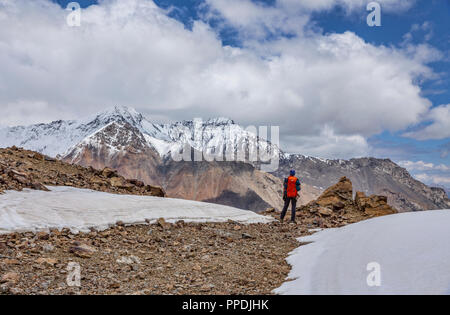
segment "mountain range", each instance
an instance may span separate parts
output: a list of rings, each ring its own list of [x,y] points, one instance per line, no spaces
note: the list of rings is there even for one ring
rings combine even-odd
[[[400,211],[417,211],[450,207],[450,201],[444,189],[428,186],[414,179],[407,171],[388,159],[358,158],[347,160],[327,160],[296,154],[285,154],[279,147],[247,130],[227,118],[216,118],[203,121],[198,119],[165,124],[155,124],[134,109],[122,106],[118,106],[82,120],[55,121],[50,123],[11,127],[0,129],[0,147],[17,146],[32,150],[73,163],[100,168],[107,166],[115,169],[123,176],[141,180],[148,184],[162,186],[169,197],[213,202],[261,212],[268,207],[280,207],[282,203],[281,195],[282,181],[290,169],[295,169],[302,182],[302,193],[300,203],[304,204],[314,199],[326,188],[343,176],[350,178],[356,190],[371,194],[381,194],[388,197],[388,202]],[[279,159],[279,168],[268,173],[259,169],[263,163],[253,158],[255,152],[265,152],[268,157]]]

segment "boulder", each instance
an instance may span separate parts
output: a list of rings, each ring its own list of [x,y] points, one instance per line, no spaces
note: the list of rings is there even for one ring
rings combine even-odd
[[[162,229],[167,230],[165,229],[170,229],[171,225],[171,224],[165,221],[164,218],[159,218],[156,222],[156,224],[162,228]]]
[[[18,273],[14,272],[8,272],[1,277],[0,282],[1,283],[17,283],[20,277]]]
[[[150,192],[152,196],[163,197],[165,197],[165,190],[164,192],[163,188],[157,186],[153,186],[147,185],[146,188],[146,190]]]
[[[91,177],[89,181],[90,181],[91,184],[96,184],[101,185],[105,184],[105,181],[101,178],[98,176],[94,176],[92,177]]]
[[[101,172],[104,177],[108,178],[117,177],[117,172],[111,169],[111,168],[106,167],[101,171],[103,172]]]
[[[334,213],[333,212],[331,209],[323,207],[319,207],[319,210],[318,211],[321,215],[326,216],[330,216]]]
[[[134,186],[126,181],[126,180],[120,177],[112,177],[110,180],[110,182],[111,186],[116,188],[129,190],[130,191],[134,189]]]
[[[72,244],[74,245],[69,248],[69,252],[74,254],[74,255],[79,257],[82,258],[91,258],[92,256],[97,250],[93,247],[86,244],[78,243],[80,242],[75,242]]]
[[[325,190],[317,199],[315,202],[320,206],[338,210],[344,208],[346,204],[350,204],[353,203],[352,194],[353,194],[353,190],[351,181],[346,177],[342,177],[337,184],[334,185]]]
[[[375,195],[367,196],[362,192],[356,192],[355,203],[359,210],[370,216],[380,216],[384,215],[397,213],[397,210],[396,210],[387,204],[387,197],[385,196]]]

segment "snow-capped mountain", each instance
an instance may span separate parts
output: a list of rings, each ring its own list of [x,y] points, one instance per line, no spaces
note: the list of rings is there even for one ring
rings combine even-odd
[[[0,129],[0,142],[2,146],[10,146],[15,145],[39,152],[51,156],[59,156],[64,157],[70,154],[75,161],[73,151],[79,149],[81,145],[98,145],[98,134],[101,133],[113,123],[133,129],[136,136],[136,131],[140,132],[145,140],[140,139],[158,152],[161,157],[165,157],[174,152],[180,152],[187,145],[197,151],[212,155],[223,153],[229,153],[235,156],[237,152],[256,152],[262,150],[271,152],[275,155],[280,153],[279,148],[261,139],[253,133],[246,130],[227,118],[215,118],[204,121],[198,120],[185,121],[166,124],[154,124],[136,110],[123,106],[116,106],[97,115],[80,120],[62,121],[56,121],[46,124],[39,124],[28,126],[20,126]],[[123,138],[121,140],[112,138],[107,142],[111,152],[118,152],[124,147],[129,145],[129,139]],[[109,137],[115,137],[112,133]]]
[[[207,200],[248,209],[263,210],[267,206],[279,206],[282,201],[279,195],[281,181],[292,168],[296,170],[304,186],[305,202],[316,198],[319,193],[345,175],[353,181],[356,190],[371,194],[382,194],[388,197],[388,202],[400,211],[409,211],[446,208],[450,208],[450,200],[443,189],[430,187],[412,178],[406,170],[388,159],[362,158],[348,160],[327,160],[296,154],[285,154],[275,145],[258,137],[255,133],[243,128],[227,118],[215,118],[202,121],[198,119],[165,124],[156,124],[132,108],[117,106],[96,115],[79,120],[62,121],[26,126],[11,127],[0,129],[0,146],[6,147],[15,145],[63,159],[64,161],[99,168],[106,166],[114,168],[126,177],[139,179],[149,184],[162,186],[170,196],[198,200]],[[279,168],[269,174],[257,171],[261,162],[253,159],[260,157],[260,152],[270,152],[270,156],[279,160]],[[187,148],[189,162],[177,160],[174,156]],[[192,147],[196,153],[201,152],[200,161],[191,152]],[[227,162],[208,163],[214,159],[220,162],[220,157]],[[192,154],[195,162],[190,162]]]
[[[51,156],[62,155],[71,148],[87,138],[113,122],[120,123],[128,123],[141,129],[149,133],[157,133],[155,126],[147,121],[143,116],[132,109],[124,107],[115,107],[97,115],[80,120],[56,121],[46,124],[37,124],[29,126],[25,126],[7,127],[0,130],[0,143],[5,147],[14,145],[22,147]]]

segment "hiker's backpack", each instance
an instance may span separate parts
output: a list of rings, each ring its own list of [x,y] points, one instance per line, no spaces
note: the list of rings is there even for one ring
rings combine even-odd
[[[287,197],[289,198],[298,196],[297,195],[297,189],[296,184],[298,180],[295,176],[289,176],[287,179]]]

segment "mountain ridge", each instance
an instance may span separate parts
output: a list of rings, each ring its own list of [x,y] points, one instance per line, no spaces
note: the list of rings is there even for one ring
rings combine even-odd
[[[286,154],[275,145],[242,128],[231,119],[222,117],[205,120],[192,120],[163,124],[155,124],[134,109],[123,106],[116,106],[82,120],[57,121],[45,124],[4,128],[0,130],[0,145],[5,146],[17,145],[52,156],[56,156],[64,161],[99,168],[107,166],[115,168],[123,175],[139,179],[149,184],[162,185],[166,190],[169,186],[173,187],[172,193],[181,198],[200,200],[215,200],[219,203],[229,204],[234,198],[239,205],[255,204],[259,207],[266,206],[279,207],[282,202],[276,195],[280,192],[282,186],[280,182],[293,167],[309,193],[303,202],[307,202],[317,197],[319,193],[343,176],[349,177],[357,190],[369,194],[382,194],[388,197],[389,203],[401,211],[416,211],[450,207],[450,200],[441,188],[432,188],[412,178],[408,172],[389,159],[361,158],[331,160],[295,154]],[[170,156],[175,152],[179,152],[186,147],[193,150],[190,157],[200,152],[205,156],[215,157],[227,153],[238,166],[241,161],[252,166],[250,173],[241,172],[227,163],[211,163],[203,160],[198,163],[187,161],[180,168]],[[261,163],[250,159],[250,153],[266,150],[279,158],[280,165],[278,169],[265,176],[257,169]],[[191,185],[197,185],[200,180],[213,185],[216,179],[210,180],[204,175],[220,173],[224,182],[234,185],[239,182],[239,190],[231,186],[221,185],[219,190],[204,189],[204,196],[192,192],[186,179],[191,177]],[[268,194],[251,183],[251,177],[264,178],[263,186],[275,185],[279,187]],[[169,175],[175,180],[184,182],[183,186],[166,182],[166,188],[161,184],[165,181],[160,177]],[[245,180],[235,181],[233,177],[244,176]],[[246,153],[239,162],[237,158],[240,152]],[[246,187],[255,187],[246,192]],[[243,164],[239,168],[247,169]],[[221,167],[227,170],[222,173]],[[251,210],[265,210],[260,208]],[[169,188],[168,195],[172,194]]]

